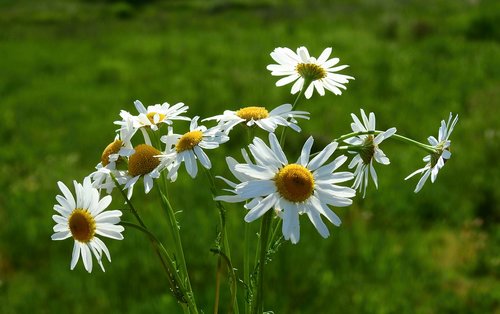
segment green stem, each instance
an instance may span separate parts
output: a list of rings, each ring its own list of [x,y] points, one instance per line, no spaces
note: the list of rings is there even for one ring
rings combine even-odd
[[[309,85],[312,81],[306,79],[302,88],[299,92],[292,106],[292,110],[294,110],[298,104],[298,101],[302,95],[303,95],[305,90]],[[281,134],[280,139],[281,148],[282,147],[284,147],[286,136],[287,127],[284,127]]]
[[[270,243],[272,243],[276,240],[276,236],[279,232],[280,226],[281,228],[282,220],[283,219],[277,219],[276,225],[274,227],[272,234],[271,233]]]
[[[436,151],[434,147],[430,145],[424,144],[406,137],[398,134],[395,134],[390,137],[393,138],[403,142],[415,145],[418,147],[419,147],[430,153],[435,153]]]
[[[263,297],[264,275],[264,271],[266,260],[270,226],[272,221],[273,210],[269,210],[263,217],[262,220],[260,232],[260,249],[258,271],[256,290],[254,296],[255,300],[252,303],[252,314],[263,313]]]
[[[222,248],[222,252],[230,262],[231,259],[229,242],[227,237],[226,222],[226,210],[223,204],[219,201],[215,201],[216,206],[219,210],[219,215],[221,228],[220,243]],[[217,194],[214,177],[209,169],[204,169],[210,184],[210,189],[213,197],[215,198]],[[237,314],[239,312],[238,307],[236,295],[237,291],[236,288],[238,287],[234,284],[232,284],[230,290],[231,293],[232,307]],[[233,268],[230,264],[226,263],[231,277],[234,282],[235,283],[236,275]],[[217,272],[219,273],[223,264],[222,261],[222,257],[219,253],[218,264],[217,262],[218,268]],[[220,280],[216,280],[216,292],[219,292]],[[220,294],[216,293],[216,298],[215,302],[218,306],[219,299],[219,295]]]
[[[163,267],[166,273],[170,283],[172,291],[180,303],[187,303],[187,293],[184,288],[181,279],[178,274],[175,264],[163,245],[154,234],[151,233],[148,229],[130,222],[126,221],[120,221],[121,225],[133,228],[142,232],[147,235],[151,242],[155,248],[155,252],[160,259]]]
[[[244,222],[244,241],[243,264],[243,278],[247,292],[247,298],[248,302],[245,303],[245,313],[250,313],[251,309],[251,295],[252,291],[250,279],[250,262],[251,242],[252,236],[251,227],[250,223]],[[255,130],[254,128],[247,128],[247,147],[252,141],[254,136]]]
[[[393,134],[390,138],[396,139],[403,142],[410,144],[412,144],[420,148],[421,148],[430,153],[434,153],[436,149],[432,146],[422,143],[401,135],[397,134]],[[354,132],[343,135],[333,140],[335,142],[340,142],[346,139],[362,135],[370,135],[368,134],[376,135],[385,132],[385,131],[376,130],[374,131],[366,131]]]
[[[220,254],[217,262],[216,279],[215,295],[214,308],[214,314],[218,314],[218,310],[220,297],[220,280],[222,269],[222,259]]]
[[[179,231],[179,227],[177,221],[175,217],[175,213],[170,203],[164,193],[159,189],[158,190],[160,197],[162,206],[167,214],[170,225],[170,229],[172,232],[174,243],[174,247],[176,254],[176,259],[178,262],[179,269],[184,278],[184,279],[188,293],[187,299],[188,303],[191,313],[198,313],[194,296],[192,288],[190,281],[185,258],[181,239]]]
[[[139,223],[143,228],[147,229],[144,223],[133,205],[131,201],[125,193],[123,189],[122,190],[114,174],[112,173],[110,173],[110,175],[115,184],[117,188],[120,192],[125,201],[129,207],[131,211]]]

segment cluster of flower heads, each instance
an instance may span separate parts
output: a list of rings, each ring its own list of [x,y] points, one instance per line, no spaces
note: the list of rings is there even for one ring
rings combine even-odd
[[[278,127],[289,127],[297,132],[301,131],[297,119],[309,119],[309,112],[295,110],[291,104],[283,104],[269,111],[266,107],[253,106],[224,111],[221,115],[205,118],[201,122],[216,121],[216,126],[208,127],[200,124],[198,115],[192,118],[185,115],[189,108],[181,102],[171,106],[167,102],[146,107],[139,101],[135,101],[137,115],[123,110],[119,113],[122,118],[114,123],[118,126],[116,138],[104,150],[95,171],[84,180],[84,185],[74,182],[76,199],[62,182],[57,183],[63,194],[56,197],[58,204],[53,207],[60,215],[52,216],[56,223],[52,239],[61,240],[72,237],[75,241],[71,263],[72,270],[81,256],[86,270],[92,272],[92,253],[104,271],[102,259],[103,252],[110,261],[110,255],[106,246],[96,235],[121,240],[123,228],[120,224],[121,210],[104,211],[111,202],[111,196],[100,197],[100,191],[105,190],[109,195],[116,187],[128,191],[127,198],[132,198],[134,187],[139,180],[143,182],[145,193],[149,193],[153,188],[155,180],[164,172],[169,180],[176,181],[182,163],[187,173],[193,178],[198,174],[198,161],[202,167],[209,169],[213,166],[205,150],[215,149],[230,139],[230,132],[238,125],[260,128],[268,133],[268,144],[256,136],[242,153],[244,162],[240,163],[231,157],[225,158],[229,169],[238,182],[219,176],[230,188],[224,190],[231,194],[216,197],[216,201],[235,202],[247,202],[244,206],[248,211],[244,221],[252,222],[271,210],[283,221],[282,230],[283,238],[297,244],[300,238],[299,216],[305,214],[323,238],[329,237],[329,231],[322,217],[337,227],[342,222],[330,207],[350,206],[357,190],[365,195],[370,176],[377,189],[379,184],[373,163],[390,164],[389,159],[379,147],[382,142],[396,133],[396,128],[380,131],[376,130],[374,113],[367,115],[361,109],[361,119],[352,113],[352,136],[342,137],[343,143],[349,145],[340,150],[339,141],[333,141],[317,153],[311,153],[314,140],[311,136],[306,141],[295,163],[290,163],[274,133]],[[339,96],[352,76],[335,73],[348,66],[335,66],[340,62],[338,58],[329,59],[332,49],[326,48],[318,58],[311,57],[306,47],[299,47],[296,53],[288,48],[276,48],[270,55],[278,63],[267,66],[272,75],[285,76],[275,84],[279,86],[294,82],[291,90],[292,94],[305,90],[305,98],[311,98],[314,89],[323,96],[326,89]],[[449,137],[458,119],[450,114],[448,123],[442,122],[437,139],[430,136],[428,150],[433,152],[424,158],[425,167],[414,172],[405,179],[419,173],[423,173],[415,192],[420,190],[430,175],[433,183],[444,162],[451,157]],[[353,156],[347,167],[355,172],[337,171],[349,158],[341,152],[346,151]],[[189,131],[180,134],[173,132],[183,122],[189,122]],[[140,144],[134,145],[138,133],[142,134]],[[339,184],[355,179],[349,187]],[[328,161],[339,150],[341,154],[332,161]]]

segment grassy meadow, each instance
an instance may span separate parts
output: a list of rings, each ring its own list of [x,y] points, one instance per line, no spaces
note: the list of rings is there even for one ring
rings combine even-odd
[[[188,115],[206,117],[247,106],[276,106],[294,101],[289,86],[277,87],[266,66],[274,62],[268,54],[275,48],[306,46],[315,57],[326,47],[333,47],[333,54],[351,67],[341,72],[355,77],[341,97],[329,93],[301,101],[299,109],[311,112],[311,120],[300,122],[302,133],[287,132],[288,160],[295,160],[306,137],[315,136],[318,151],[332,139],[350,131],[350,113],[359,114],[359,108],[376,113],[378,130],[396,126],[401,134],[423,142],[431,135],[437,136],[440,120],[447,119],[450,111],[460,116],[451,138],[453,155],[432,185],[429,180],[419,194],[413,192],[419,178],[403,181],[408,174],[423,166],[423,151],[396,141],[384,141],[383,150],[391,160],[391,166],[378,165],[379,189],[370,184],[365,199],[358,195],[350,207],[334,209],[344,222],[340,228],[328,225],[332,236],[323,240],[306,218],[301,216],[301,241],[296,245],[284,242],[267,266],[265,308],[276,313],[500,313],[500,116],[500,6],[497,1],[466,0],[420,1],[321,0],[161,1],[55,1],[0,0],[0,222],[0,313],[177,313],[182,311],[168,291],[169,286],[151,246],[141,233],[126,228],[123,241],[104,240],[113,256],[104,273],[97,267],[88,275],[80,261],[75,270],[69,271],[73,241],[51,241],[57,181],[70,185],[73,179],[81,182],[98,164],[103,148],[113,140],[120,109],[136,113],[132,102],[139,98],[145,105],[183,102],[190,107]],[[212,313],[217,258],[211,251],[217,231],[218,215],[202,172],[193,180],[181,169],[178,180],[169,187],[175,209],[183,211],[178,216],[197,301],[204,313]],[[145,196],[140,184],[135,189],[134,200],[147,223],[160,236],[167,225],[155,193]],[[242,270],[244,209],[237,203],[228,207],[228,230],[235,267]],[[231,141],[210,153],[214,174],[231,177],[223,160],[228,154],[241,160],[238,130]],[[224,278],[221,314],[227,310],[227,278]],[[117,192],[109,209],[124,209],[123,201]],[[134,220],[126,211],[123,219]]]

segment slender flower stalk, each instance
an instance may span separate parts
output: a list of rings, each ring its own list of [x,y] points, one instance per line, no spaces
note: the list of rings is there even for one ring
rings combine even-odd
[[[285,127],[282,131],[280,138],[280,144],[283,148],[284,147],[286,138],[286,133],[287,129]],[[292,106],[292,110],[296,108],[299,100],[304,93],[303,94],[303,89],[301,89],[296,97]],[[308,84],[310,80],[308,79],[306,79],[304,84]]]
[[[176,259],[178,267],[186,287],[187,293],[187,300],[191,313],[198,313],[196,305],[195,299],[190,280],[186,262],[182,243],[181,238],[179,231],[180,227],[175,216],[175,212],[168,199],[162,191],[158,189],[162,207],[166,213],[170,224],[170,229],[173,235],[174,248],[176,253]],[[163,186],[166,187],[166,178],[162,173],[161,177],[163,178]]]
[[[217,244],[221,246],[222,250],[218,255],[217,270],[216,293],[214,312],[217,313],[219,298],[220,279],[220,275],[222,268],[224,257],[228,261],[227,265],[228,271],[230,274],[233,284],[230,289],[232,302],[231,307],[238,313],[238,304],[236,298],[237,291],[236,280],[236,275],[234,270],[231,265],[231,256],[229,243],[227,235],[226,224],[226,210],[223,204],[219,201],[215,201],[216,206],[219,210],[220,226],[220,237]],[[212,197],[215,198],[217,189],[216,188],[213,176],[210,170],[206,168],[206,173],[208,180],[210,184],[210,189],[212,193]]]
[[[165,269],[170,279],[174,281],[171,285],[172,291],[181,304],[186,303],[188,304],[189,311],[192,313],[197,313],[197,308],[191,286],[188,277],[186,282],[186,280],[179,277],[179,273],[176,264],[165,249],[162,243],[150,232],[131,201],[122,189],[118,189],[128,206],[140,225],[135,228],[146,233],[154,245],[156,253],[163,263],[166,263],[167,267]],[[118,186],[118,182],[114,176],[111,177]],[[187,274],[187,268],[185,272]],[[185,284],[187,282],[187,287]]]

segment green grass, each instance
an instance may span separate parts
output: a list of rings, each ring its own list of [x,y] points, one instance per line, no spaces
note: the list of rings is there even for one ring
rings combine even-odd
[[[294,160],[303,142],[310,135],[314,135],[320,148],[331,139],[349,131],[350,113],[358,113],[360,108],[375,112],[380,129],[396,126],[400,133],[422,141],[436,133],[440,122],[451,111],[461,116],[452,137],[453,156],[432,185],[429,181],[419,194],[412,193],[417,180],[403,181],[405,176],[422,165],[423,152],[396,142],[384,142],[384,150],[391,160],[391,167],[378,167],[379,191],[370,186],[365,199],[357,197],[352,207],[336,209],[343,221],[341,228],[330,227],[332,236],[324,241],[304,218],[301,222],[301,241],[296,246],[285,242],[267,268],[265,308],[280,313],[500,313],[500,235],[499,148],[500,51],[499,6],[493,1],[442,1],[434,3],[388,1],[377,3],[366,0],[293,2],[267,1],[154,2],[138,7],[124,3],[61,1],[0,1],[0,143],[0,221],[0,313],[156,313],[176,313],[181,310],[169,293],[167,282],[147,240],[140,234],[127,228],[124,241],[107,241],[114,261],[88,275],[80,264],[70,272],[71,241],[51,242],[57,181],[80,181],[95,168],[103,148],[113,139],[120,109],[132,111],[135,98],[146,104],[183,102],[190,106],[190,115],[208,116],[249,105],[276,106],[293,100],[288,87],[277,88],[265,67],[273,61],[268,54],[276,47],[307,46],[314,56],[330,45],[343,64],[351,65],[345,72],[355,77],[342,96],[327,95],[302,102],[300,109],[311,111],[311,120],[302,124],[302,134],[288,133],[289,157]],[[182,234],[197,300],[206,314],[212,311],[214,290],[216,258],[210,251],[217,231],[217,213],[207,189],[197,188],[208,184],[203,175],[193,180],[182,175],[171,187],[174,207],[181,211]],[[237,205],[230,205],[228,225],[235,265],[241,270],[244,209]],[[134,196],[146,221],[159,235],[167,227],[154,193],[146,197],[137,188]],[[214,162],[214,173],[229,176],[225,164],[217,162],[227,154],[238,157],[241,144],[235,139],[210,155]],[[123,203],[116,193],[111,208],[123,208]]]

